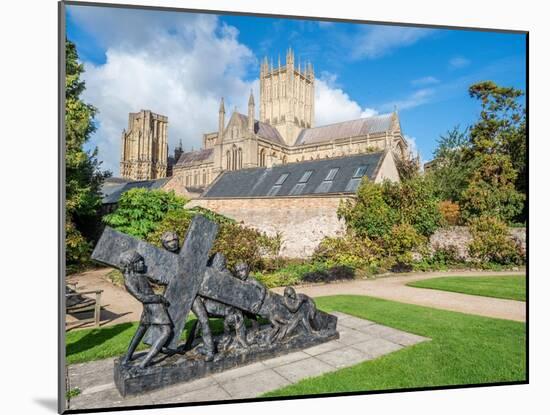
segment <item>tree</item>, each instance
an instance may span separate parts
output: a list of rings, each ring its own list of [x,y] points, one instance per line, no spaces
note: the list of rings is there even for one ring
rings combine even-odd
[[[474,161],[467,158],[466,152],[469,147],[469,138],[466,130],[461,131],[458,125],[444,135],[440,136],[434,154],[433,167],[428,174],[433,180],[435,194],[442,200],[446,200],[456,202],[460,201],[463,192],[466,188],[471,177],[475,165]]]
[[[508,87],[500,87],[490,80],[472,85],[469,89],[470,96],[481,101],[480,119],[470,128],[470,143],[466,158],[475,162],[475,168],[468,186],[462,194],[464,212],[470,216],[478,216],[482,214],[495,215],[503,221],[523,220],[525,211],[526,169],[526,129],[525,110],[517,100],[523,95],[522,91]]]
[[[100,167],[101,162],[97,161],[97,149],[87,153],[83,148],[84,144],[88,141],[95,130],[93,120],[97,110],[91,105],[82,101],[81,95],[85,88],[85,82],[79,78],[84,71],[84,67],[78,60],[78,55],[75,44],[66,39],[66,69],[65,92],[65,138],[66,208],[66,232],[67,264],[70,271],[86,260],[90,247],[90,243],[85,237],[90,235],[82,230],[92,228],[91,222],[95,222],[97,218],[97,211],[101,204],[100,188],[104,178],[109,176],[110,172],[101,172]]]

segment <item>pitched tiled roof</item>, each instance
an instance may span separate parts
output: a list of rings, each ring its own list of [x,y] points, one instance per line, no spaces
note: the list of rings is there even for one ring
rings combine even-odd
[[[304,145],[333,140],[341,138],[345,138],[361,136],[369,134],[382,133],[391,130],[392,124],[392,119],[393,113],[347,121],[313,128],[302,130],[298,136],[295,145]]]
[[[285,144],[284,140],[277,129],[273,126],[269,124],[256,120],[255,119],[254,128],[254,132],[261,137],[268,140],[278,144],[284,145]],[[248,116],[237,112],[237,115],[244,126],[248,125]]]
[[[192,165],[196,163],[201,163],[208,160],[212,156],[213,152],[213,148],[209,148],[207,149],[203,149],[195,151],[187,152],[183,152],[176,164],[178,166],[188,166]]]
[[[275,166],[271,168],[253,168],[234,171],[226,171],[215,180],[201,197],[202,198],[292,196],[339,193],[355,193],[361,176],[365,175],[373,180],[376,176],[386,152],[378,152],[328,159],[321,159]],[[328,181],[332,171],[334,176]]]
[[[117,203],[123,193],[133,188],[159,189],[171,178],[162,178],[162,179],[139,181],[130,181],[115,183],[106,181],[102,186],[101,191],[103,196],[102,201],[103,204],[110,204]],[[121,179],[122,181],[127,179]]]

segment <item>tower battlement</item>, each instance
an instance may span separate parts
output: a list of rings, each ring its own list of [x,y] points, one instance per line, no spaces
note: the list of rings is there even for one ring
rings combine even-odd
[[[312,64],[308,62],[302,69],[300,61],[296,68],[294,52],[288,48],[285,64],[281,66],[280,57],[275,68],[272,61],[269,66],[267,56],[261,64],[260,73],[260,121],[270,124],[277,128],[287,145],[293,144],[301,129],[314,127],[314,102],[315,94],[314,89],[315,77]]]

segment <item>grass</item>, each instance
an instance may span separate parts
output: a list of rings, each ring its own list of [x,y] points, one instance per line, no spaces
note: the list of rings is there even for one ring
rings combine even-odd
[[[129,344],[138,326],[138,322],[124,323],[102,328],[93,328],[69,331],[66,335],[66,360],[67,364],[81,363],[123,355],[127,350]],[[215,334],[223,332],[223,321],[219,319],[210,319],[213,334]],[[195,318],[191,317],[188,321],[182,334],[181,338],[185,339]],[[137,350],[143,350],[149,347],[141,342]]]
[[[310,378],[276,391],[269,392],[264,396],[282,396],[437,386],[522,381],[526,380],[526,335],[524,323],[470,315],[361,296],[334,296],[315,298],[318,307],[326,311],[339,311],[433,339],[370,361],[314,378]],[[138,323],[128,323],[105,328],[80,330],[67,333],[67,360],[69,364],[123,355]],[[213,330],[219,333],[222,329],[221,320],[215,320]],[[192,322],[188,321],[184,336]]]
[[[526,381],[526,335],[524,323],[482,317],[360,296],[336,296],[316,298],[318,306],[327,311],[340,311],[396,328],[431,338],[433,340],[412,346],[371,361],[313,378],[306,379],[297,383],[268,393],[263,396],[283,396],[394,389],[519,381]]]
[[[407,284],[408,286],[433,289],[482,296],[525,301],[526,299],[526,277],[521,275],[515,276],[489,277],[442,277],[413,282]]]

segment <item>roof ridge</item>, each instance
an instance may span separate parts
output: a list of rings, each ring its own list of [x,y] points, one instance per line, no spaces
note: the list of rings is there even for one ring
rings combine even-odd
[[[347,123],[355,121],[372,119],[373,118],[378,118],[390,116],[393,114],[391,113],[386,113],[382,114],[379,114],[367,117],[362,117],[350,120],[342,121],[323,125],[315,127],[305,128],[301,131],[309,130],[312,130],[331,126],[341,124]]]

